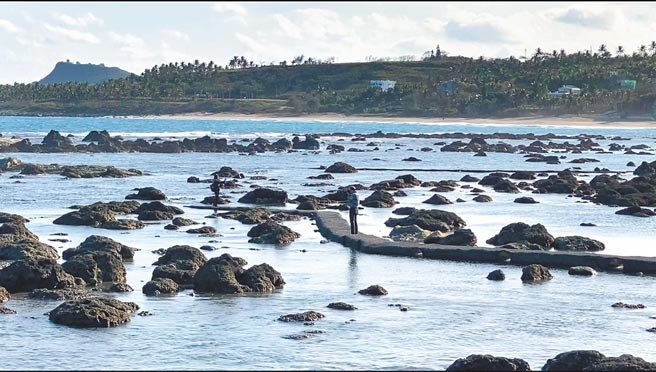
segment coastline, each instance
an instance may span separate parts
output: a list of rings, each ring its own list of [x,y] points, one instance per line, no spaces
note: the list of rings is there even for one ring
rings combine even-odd
[[[638,128],[656,128],[656,120],[648,117],[637,117],[621,119],[606,118],[602,116],[585,115],[577,116],[573,115],[553,116],[528,116],[509,118],[445,118],[407,117],[371,116],[352,116],[340,114],[314,114],[293,116],[257,114],[221,113],[207,113],[197,112],[184,114],[135,116],[128,116],[132,118],[169,119],[188,120],[264,120],[317,121],[341,121],[364,122],[407,123],[438,124],[451,124],[455,123],[499,125],[521,125],[577,127]]]

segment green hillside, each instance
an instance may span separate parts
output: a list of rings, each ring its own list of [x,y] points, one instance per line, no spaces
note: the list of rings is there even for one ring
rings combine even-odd
[[[260,113],[290,115],[309,113],[335,113],[365,115],[453,117],[505,117],[533,114],[552,115],[601,113],[614,110],[620,116],[632,114],[650,114],[655,100],[656,42],[651,48],[642,47],[631,55],[611,56],[602,44],[598,52],[560,52],[544,53],[539,48],[531,58],[521,60],[516,58],[492,59],[441,56],[406,62],[371,62],[336,64],[313,61],[301,63],[260,66],[236,57],[225,66],[202,62],[164,64],[148,69],[142,73],[100,83],[20,84],[0,86],[0,113],[24,115],[128,115],[200,112]],[[558,97],[549,94],[565,84],[581,88],[581,95],[569,94]],[[396,80],[396,87],[385,92],[370,86],[370,80]],[[445,91],[444,87],[449,86],[454,89]]]

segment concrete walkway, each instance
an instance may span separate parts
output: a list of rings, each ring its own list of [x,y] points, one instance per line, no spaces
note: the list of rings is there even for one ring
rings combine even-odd
[[[396,242],[370,235],[360,233],[353,236],[350,232],[350,226],[340,213],[331,211],[318,211],[316,215],[316,224],[321,234],[328,239],[361,252],[375,254],[397,256],[405,256],[458,261],[479,262],[520,265],[539,264],[549,267],[568,268],[575,266],[590,266],[599,271],[609,271],[633,274],[640,272],[647,274],[656,274],[656,258],[632,256],[616,256],[582,252],[544,251],[536,251],[505,249],[501,248],[450,246],[435,244],[427,244],[412,242]]]

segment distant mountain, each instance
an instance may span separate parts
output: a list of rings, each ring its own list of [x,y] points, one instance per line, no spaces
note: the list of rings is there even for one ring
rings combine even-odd
[[[131,73],[116,67],[107,67],[103,64],[88,64],[72,63],[67,61],[65,62],[58,62],[52,72],[44,78],[39,81],[39,84],[48,84],[70,82],[77,82],[100,83],[112,79],[119,79],[129,76]]]

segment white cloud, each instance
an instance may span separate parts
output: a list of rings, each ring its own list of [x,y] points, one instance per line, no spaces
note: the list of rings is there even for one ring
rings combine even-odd
[[[556,17],[556,21],[563,23],[571,24],[586,27],[600,29],[611,29],[619,13],[610,9],[591,9],[569,8]]]
[[[217,2],[213,4],[212,9],[217,12],[222,13],[232,13],[241,16],[245,16],[248,12],[246,8],[239,4],[235,2],[223,1],[225,2]]]
[[[83,42],[91,44],[96,44],[100,42],[100,39],[93,34],[88,32],[78,31],[80,30],[69,29],[57,26],[53,26],[47,23],[43,26],[53,34],[57,35],[69,40]]]
[[[273,17],[274,19],[285,34],[290,37],[296,39],[301,39],[301,31],[297,25],[285,16],[281,14],[274,14]]]
[[[0,30],[2,30],[11,33],[18,33],[23,30],[17,26],[13,23],[7,20],[1,19],[0,20]]]
[[[174,40],[185,41],[189,41],[191,37],[187,34],[181,31],[173,29],[167,29],[162,31],[163,34],[169,38]]]
[[[89,25],[94,24],[100,25],[104,24],[104,20],[98,17],[91,13],[87,13],[81,16],[77,17],[73,17],[69,15],[65,14],[55,13],[54,17],[65,24],[69,26],[76,27],[85,27]]]

